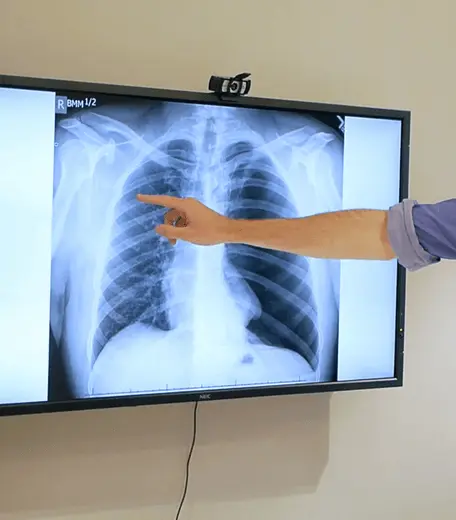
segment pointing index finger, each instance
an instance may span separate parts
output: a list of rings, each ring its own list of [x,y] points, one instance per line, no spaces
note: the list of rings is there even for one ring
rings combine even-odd
[[[177,209],[183,210],[185,206],[185,200],[181,198],[172,196],[164,195],[151,195],[137,194],[137,200],[144,203],[149,204],[153,204],[164,207],[172,209]]]

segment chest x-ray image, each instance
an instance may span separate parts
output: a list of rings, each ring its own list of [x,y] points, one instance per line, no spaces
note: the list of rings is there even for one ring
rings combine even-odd
[[[339,300],[339,261],[319,260],[238,244],[203,247],[181,242],[173,247],[153,230],[163,219],[165,209],[136,202],[137,193],[195,197],[221,214],[240,219],[294,218],[342,208],[343,133],[339,119],[325,120],[323,115],[228,107],[105,97],[94,107],[70,112],[57,118],[54,189],[51,312],[50,400],[164,392],[327,381],[336,380]]]

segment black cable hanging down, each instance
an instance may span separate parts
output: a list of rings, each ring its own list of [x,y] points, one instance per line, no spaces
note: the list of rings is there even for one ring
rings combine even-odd
[[[179,520],[183,506],[185,502],[187,494],[190,474],[190,467],[193,453],[195,446],[197,434],[197,421],[198,401],[194,402],[193,417],[193,428],[192,439],[187,460],[186,465],[185,478],[184,487],[182,495],[175,518],[175,520]]]

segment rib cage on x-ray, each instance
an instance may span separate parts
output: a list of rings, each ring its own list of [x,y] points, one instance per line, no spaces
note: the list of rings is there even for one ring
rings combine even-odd
[[[336,134],[312,119],[231,108],[152,103],[134,107],[127,104],[85,111],[63,120],[57,133],[56,182],[54,201],[54,247],[52,278],[51,328],[63,360],[73,397],[107,394],[162,391],[210,385],[263,384],[290,380],[315,381],[335,377],[337,333],[337,277],[327,284],[332,269],[323,272],[319,264],[295,255],[237,244],[208,248],[180,244],[175,248],[152,231],[163,220],[164,209],[137,203],[136,193],[161,193],[179,196],[193,196],[230,217],[247,219],[303,216],[295,186],[287,178],[286,171],[301,170],[308,193],[301,196],[311,206],[311,200],[320,199],[308,212],[339,208],[340,189],[335,188],[338,182],[327,170],[317,179],[314,164],[322,150],[337,138]],[[209,339],[212,321],[218,321],[213,330],[228,330],[226,339],[219,337],[203,352],[200,342],[205,333]],[[202,327],[195,316],[213,311],[220,308]],[[318,276],[324,279],[325,295],[316,289]],[[331,366],[323,375],[322,351]],[[211,288],[212,301],[197,296]],[[73,232],[71,245],[64,239]],[[328,184],[318,189],[319,182]]]
[[[237,301],[248,317],[246,325],[254,341],[277,347],[288,348],[297,352],[304,357],[313,368],[317,368],[318,336],[315,301],[309,282],[309,265],[306,258],[282,252],[235,244],[226,245],[228,265],[226,275],[228,283],[232,286]],[[299,216],[291,198],[291,193],[270,159],[264,151],[259,151],[249,142],[241,141],[227,148],[224,154],[224,159],[229,181],[227,199],[227,217],[239,219],[295,218]]]
[[[157,207],[138,204],[135,196],[139,193],[160,192],[170,195],[179,196],[186,192],[186,186],[191,183],[191,177],[196,165],[195,147],[189,140],[175,139],[161,146],[157,152],[162,157],[163,161],[151,160],[146,162],[127,179],[121,196],[114,210],[114,223],[111,230],[112,237],[104,273],[93,348],[93,360],[97,358],[107,342],[126,327],[137,322],[165,331],[170,331],[173,327],[167,295],[169,270],[174,258],[175,252],[168,242],[161,239],[152,230],[163,217],[163,211]]]

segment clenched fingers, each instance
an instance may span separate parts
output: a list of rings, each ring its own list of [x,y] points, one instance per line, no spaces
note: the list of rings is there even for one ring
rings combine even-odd
[[[178,227],[182,227],[186,225],[187,223],[186,215],[181,211],[174,209],[172,209],[166,213],[164,217],[164,223],[167,225],[173,225]]]

